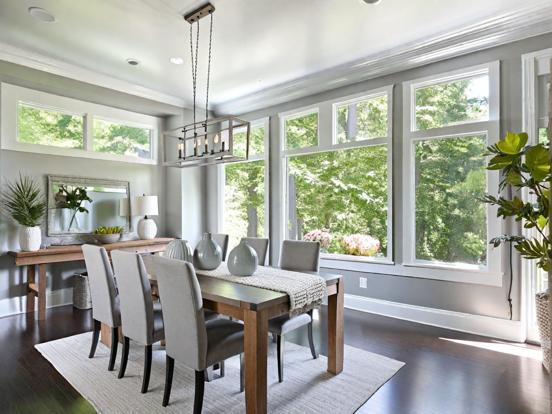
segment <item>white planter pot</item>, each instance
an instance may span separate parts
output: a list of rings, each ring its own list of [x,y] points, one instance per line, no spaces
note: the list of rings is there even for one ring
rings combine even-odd
[[[41,243],[41,229],[38,225],[34,227],[21,227],[19,231],[19,239],[20,249],[23,251],[36,251],[40,249]]]

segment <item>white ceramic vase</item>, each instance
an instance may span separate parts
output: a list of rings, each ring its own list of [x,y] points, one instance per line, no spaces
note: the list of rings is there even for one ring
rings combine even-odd
[[[36,251],[40,249],[41,243],[41,229],[39,226],[29,227],[23,227],[19,228],[19,239],[20,249],[23,251]]]
[[[193,251],[188,241],[186,240],[175,239],[169,243],[165,252],[166,257],[178,260],[186,261],[192,263],[193,261]]]
[[[205,233],[202,240],[200,241],[193,254],[193,265],[199,269],[206,270],[214,270],[222,263],[222,251],[220,247],[212,238],[211,233]]]
[[[157,233],[157,226],[154,220],[149,218],[143,218],[138,222],[137,231],[138,235],[140,239],[145,240],[154,239]]]
[[[243,238],[238,245],[232,249],[229,254],[227,262],[228,268],[231,274],[237,276],[251,276],[256,271],[258,264],[258,258],[255,250],[248,245]]]

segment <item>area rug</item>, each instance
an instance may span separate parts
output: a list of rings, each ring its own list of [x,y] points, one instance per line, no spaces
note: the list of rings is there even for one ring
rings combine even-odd
[[[61,375],[101,413],[192,413],[194,394],[194,372],[177,362],[175,368],[170,405],[164,409],[161,404],[163,393],[165,370],[165,353],[163,348],[154,346],[153,359],[149,390],[145,395],[140,393],[143,365],[143,347],[131,346],[125,378],[117,379],[118,364],[115,371],[107,371],[109,349],[99,342],[94,359],[87,358],[91,341],[91,332],[74,336],[36,345],[36,349],[48,360]],[[268,412],[275,413],[303,414],[310,413],[353,413],[403,366],[402,362],[352,347],[345,346],[344,372],[336,376],[326,373],[327,359],[324,355],[313,361],[308,348],[289,343],[285,343],[285,377],[283,383],[278,383],[275,347],[270,343],[268,364]],[[239,393],[239,359],[235,357],[226,361],[226,376],[206,383],[203,409],[203,413],[222,413],[229,414],[245,412],[244,393]]]

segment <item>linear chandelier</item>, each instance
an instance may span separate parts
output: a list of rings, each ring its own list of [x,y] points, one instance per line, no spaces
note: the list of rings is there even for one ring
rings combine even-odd
[[[164,165],[179,168],[184,168],[198,166],[203,166],[247,160],[249,155],[250,123],[234,116],[228,116],[210,119],[208,111],[210,78],[212,54],[213,23],[214,5],[208,3],[183,16],[190,25],[190,51],[192,71],[193,103],[193,122],[164,132],[165,151],[164,156]],[[206,79],[205,112],[205,120],[196,121],[197,111],[196,107],[200,34],[200,19],[209,16],[209,32],[208,57]],[[236,155],[234,141],[237,132],[245,133],[245,157]],[[195,45],[194,42],[194,26],[195,28]]]

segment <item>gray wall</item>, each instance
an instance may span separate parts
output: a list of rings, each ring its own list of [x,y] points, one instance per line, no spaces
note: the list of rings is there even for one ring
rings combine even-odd
[[[501,60],[501,134],[508,130],[519,131],[522,127],[522,87],[521,54],[552,47],[552,34],[540,36],[418,68],[401,72],[304,98],[284,104],[245,114],[250,120],[270,115],[270,159],[271,163],[270,180],[271,191],[270,195],[272,250],[272,262],[277,264],[278,250],[281,240],[277,239],[277,224],[273,218],[282,216],[283,205],[275,191],[280,173],[278,160],[279,138],[280,134],[277,113],[284,111],[291,110],[335,98],[373,89],[395,83],[393,100],[394,104],[393,123],[393,174],[395,178],[393,190],[394,210],[393,214],[395,247],[394,256],[396,262],[402,262],[402,247],[400,242],[402,235],[402,162],[402,82],[430,75],[497,60]],[[509,278],[506,253],[502,267],[505,271],[502,287],[492,287],[474,284],[441,281],[400,276],[342,271],[346,279],[346,292],[353,294],[408,304],[502,318],[508,318],[508,308],[506,300]],[[519,319],[520,311],[520,258],[515,256],[513,297],[514,301],[514,319]],[[368,277],[368,289],[359,288],[359,276]],[[208,192],[209,199],[216,199],[215,189],[211,187]],[[504,232],[510,231],[509,224],[504,224]],[[217,214],[213,209],[209,209],[209,214]]]
[[[160,213],[155,219],[159,228],[158,234],[182,235],[182,230],[173,227],[180,222],[174,218],[178,211],[178,206],[175,210],[173,195],[180,191],[172,191],[172,181],[173,171],[156,165],[147,165],[40,154],[0,150],[0,174],[3,182],[16,178],[20,172],[37,178],[46,187],[46,175],[51,174],[122,180],[130,182],[131,195],[145,193],[159,195]],[[182,113],[181,109],[163,104],[39,71],[0,61],[0,81],[91,102],[156,116],[167,116]],[[22,305],[16,301],[25,295],[25,286],[26,276],[24,271],[14,267],[12,259],[5,254],[8,250],[18,250],[17,228],[12,222],[4,217],[0,217],[0,317],[9,309]],[[56,291],[71,286],[70,277],[75,270],[82,270],[82,264],[74,263],[48,266],[49,287],[54,295]],[[43,243],[59,242],[59,239],[44,238]],[[201,209],[194,209],[187,217],[200,213]],[[200,189],[194,188],[192,194],[200,194]],[[202,182],[192,182],[198,187]],[[167,192],[167,184],[171,190]]]

